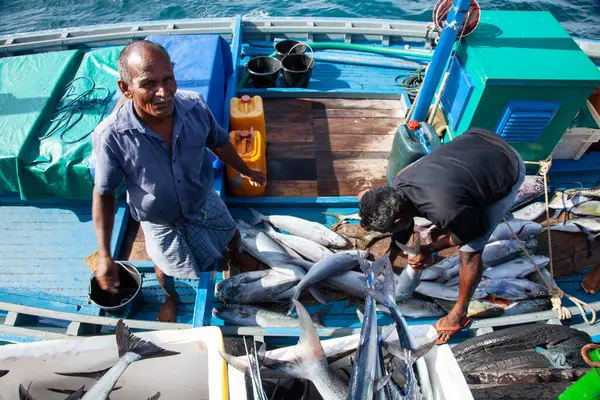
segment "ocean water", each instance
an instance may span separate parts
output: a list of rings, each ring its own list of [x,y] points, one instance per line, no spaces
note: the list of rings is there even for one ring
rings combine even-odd
[[[192,18],[219,17],[230,17],[238,14],[250,16],[283,16],[358,17],[431,21],[432,17],[432,10],[437,0],[221,0],[22,0],[0,0],[0,34],[5,34],[99,24]],[[513,10],[549,10],[571,35],[591,39],[600,39],[600,0],[478,0],[483,9]]]

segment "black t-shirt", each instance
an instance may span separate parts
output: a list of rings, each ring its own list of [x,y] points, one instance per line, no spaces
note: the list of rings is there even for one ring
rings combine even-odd
[[[493,132],[474,127],[450,142],[439,147],[404,170],[392,183],[392,187],[399,189],[410,199],[422,216],[428,219],[440,229],[448,229],[461,241],[465,243],[485,233],[487,229],[487,225],[483,210],[488,205],[508,195],[519,176],[519,163],[516,154],[509,144]]]

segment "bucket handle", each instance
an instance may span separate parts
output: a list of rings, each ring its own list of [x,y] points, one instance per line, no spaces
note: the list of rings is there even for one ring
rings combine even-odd
[[[290,48],[290,50],[286,53],[286,57],[290,55],[291,52],[295,47],[300,45],[304,45],[310,49],[311,53],[311,62],[307,68],[307,70],[311,68],[314,64],[314,51],[311,46],[307,43],[305,43],[299,42]]]

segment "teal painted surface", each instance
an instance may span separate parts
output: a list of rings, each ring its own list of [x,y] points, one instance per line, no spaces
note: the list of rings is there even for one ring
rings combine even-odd
[[[510,143],[526,161],[536,161],[547,158],[596,85],[600,83],[600,72],[551,14],[546,12],[487,11],[483,10],[479,27],[457,45],[457,56],[471,80],[474,88],[467,99],[454,98],[448,101],[449,93],[443,101],[444,111],[454,110],[457,106],[463,111],[460,120],[449,129],[454,138],[471,127],[482,127],[495,131],[507,105],[511,100],[554,101],[563,103],[537,143]]]
[[[91,272],[83,260],[98,249],[91,214],[91,203],[82,201],[51,201],[23,202],[14,197],[1,197],[0,202],[0,229],[2,236],[0,243],[0,300],[61,311],[78,312],[98,315],[99,309],[88,305],[88,286]],[[121,204],[116,214],[110,251],[115,254],[120,246],[129,213],[125,204]]]

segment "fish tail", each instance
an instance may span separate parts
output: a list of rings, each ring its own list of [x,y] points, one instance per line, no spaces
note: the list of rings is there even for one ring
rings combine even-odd
[[[600,234],[595,234],[591,232],[586,228],[583,226],[579,224],[574,222],[574,224],[578,227],[580,231],[586,235],[586,237],[588,245],[588,259],[592,255],[596,239]]]
[[[298,317],[300,330],[299,339],[299,344],[310,349],[311,356],[315,356],[319,359],[326,360],[326,357],[318,336],[313,322],[307,310],[301,303],[294,299],[291,301],[294,303]]]
[[[77,390],[70,394],[69,395],[65,400],[77,400],[82,399],[85,393],[86,393],[85,389],[85,385],[84,385]]]
[[[259,224],[264,220],[264,216],[254,208],[249,208],[249,209],[252,214],[252,218],[250,222],[250,225],[254,226]]]
[[[346,219],[344,215],[339,213],[327,212],[323,212],[323,214],[331,216],[335,218],[336,220],[335,224],[339,224],[345,220]]]
[[[19,399],[22,400],[34,400],[32,396],[30,395],[29,390],[29,386],[27,389],[21,384],[20,383],[18,393],[19,391]]]
[[[309,291],[314,298],[321,304],[325,304],[326,302],[321,295],[321,294],[318,288],[313,286],[309,288]]]
[[[223,351],[219,350],[218,351],[218,352],[225,361],[230,365],[241,372],[245,373],[246,375],[249,371],[249,366],[246,361],[241,358],[237,357],[235,357]]]
[[[0,370],[0,377],[2,377],[9,373],[11,371],[7,370]]]
[[[124,356],[126,353],[131,352],[138,354],[143,359],[176,355],[181,353],[178,352],[167,350],[148,341],[141,339],[130,332],[129,328],[125,325],[121,319],[117,322],[116,331],[116,338],[119,356],[120,357]]]
[[[153,396],[147,399],[150,400],[158,400],[161,396],[161,394],[158,390],[157,393]]]

